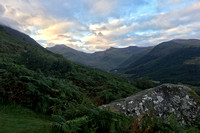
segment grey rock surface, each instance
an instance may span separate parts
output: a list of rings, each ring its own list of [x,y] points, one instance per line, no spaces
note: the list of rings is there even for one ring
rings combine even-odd
[[[100,106],[101,109],[109,109],[116,112],[120,112],[133,117],[135,118],[140,115],[149,112],[149,110],[153,110],[155,114],[156,115],[165,118],[169,116],[171,114],[175,114],[180,122],[184,125],[185,124],[193,125],[197,119],[198,118],[200,118],[200,106],[199,99],[192,94],[196,94],[189,88],[185,86],[179,85],[167,84],[163,84],[163,85],[153,88],[148,89],[140,92],[136,94],[123,99],[117,100],[109,104]]]

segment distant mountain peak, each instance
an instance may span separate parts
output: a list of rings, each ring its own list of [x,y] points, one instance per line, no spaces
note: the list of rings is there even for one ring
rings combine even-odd
[[[109,47],[111,48],[106,49],[106,51],[113,50],[114,49],[118,49],[114,47]]]
[[[58,44],[52,47],[59,47],[69,48],[71,47],[69,47],[64,44]],[[47,47],[50,48],[51,48],[51,47]]]
[[[80,64],[84,64],[84,65],[93,67],[108,71],[109,71],[115,68],[130,57],[133,54],[143,50],[147,48],[144,47],[142,48],[134,46],[130,46],[125,48],[119,48],[111,47],[104,51],[99,51],[92,53],[86,53],[78,51],[65,45],[58,45],[47,49],[55,53],[60,54],[61,54],[66,58],[72,61],[76,62]]]

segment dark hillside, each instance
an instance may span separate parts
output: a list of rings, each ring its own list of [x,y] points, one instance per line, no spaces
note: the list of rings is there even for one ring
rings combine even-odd
[[[195,85],[200,85],[200,67],[199,63],[200,51],[200,41],[198,40],[193,39],[189,40],[181,40],[177,41],[177,40],[162,43],[153,48],[149,53],[143,56],[143,57],[131,64],[127,67],[121,70],[121,72],[132,75],[133,80],[134,79],[140,77],[147,76],[155,80],[161,81],[162,82],[183,83]]]
[[[47,49],[55,53],[63,55],[65,58],[74,62],[85,65],[91,67],[100,69],[104,70],[109,71],[117,67],[126,60],[133,55],[145,50],[149,48],[147,47],[140,47],[132,46],[125,48],[114,48],[112,47],[104,51],[101,51],[93,53],[86,53],[78,51],[64,45],[56,45],[56,46],[48,48]]]
[[[84,131],[108,132],[111,130],[116,130],[116,132],[120,132],[127,131],[129,127],[129,118],[119,114],[111,113],[111,112],[98,109],[95,105],[100,105],[132,94],[138,91],[131,83],[126,80],[96,69],[89,68],[78,65],[66,60],[61,56],[53,53],[35,45],[31,45],[25,41],[18,38],[5,31],[3,27],[0,27],[0,99],[0,103],[8,105],[13,104],[18,104],[31,109],[38,113],[42,113],[48,115],[53,115],[53,129],[57,132],[86,132]],[[102,122],[107,123],[102,126]],[[116,123],[115,119],[119,119]],[[127,127],[122,126],[127,124]]]
[[[33,45],[42,46],[40,45],[33,39],[29,36],[23,33],[18,31],[6,26],[0,25],[2,28],[3,26],[4,31],[5,30],[12,35],[27,42],[30,44],[35,44]]]

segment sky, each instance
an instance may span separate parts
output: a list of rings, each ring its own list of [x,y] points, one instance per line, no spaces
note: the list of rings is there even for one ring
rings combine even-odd
[[[92,52],[104,50],[113,47],[122,48],[120,47],[135,46],[140,46],[140,47],[157,45],[159,43],[173,39],[200,39],[200,0],[0,0],[0,23],[11,27],[29,35],[44,47],[49,47],[61,44],[65,44],[65,45],[78,50],[91,53]]]

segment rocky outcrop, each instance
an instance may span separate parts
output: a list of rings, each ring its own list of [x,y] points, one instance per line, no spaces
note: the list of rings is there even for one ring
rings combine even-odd
[[[164,118],[168,117],[172,113],[176,115],[178,119],[182,124],[186,124],[193,125],[197,119],[198,118],[200,118],[200,105],[198,96],[189,88],[185,86],[179,85],[167,84],[163,84],[163,85],[153,88],[142,91],[136,94],[126,98],[118,100],[106,105],[103,105],[99,108],[104,109],[109,109],[116,112],[120,112],[133,117],[135,118],[140,115],[143,114],[147,113],[149,110],[153,110],[155,114],[156,115]]]

